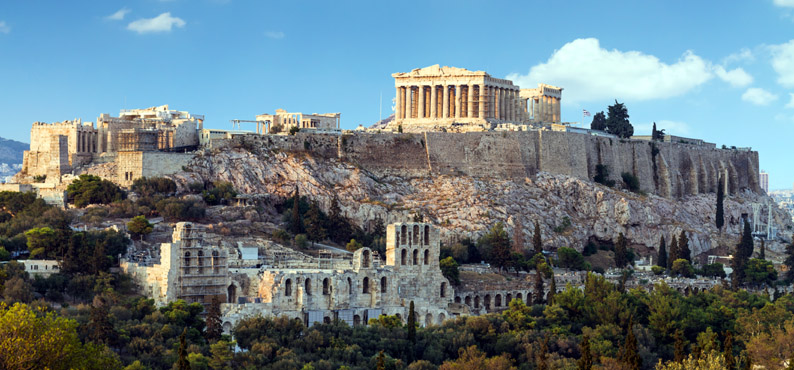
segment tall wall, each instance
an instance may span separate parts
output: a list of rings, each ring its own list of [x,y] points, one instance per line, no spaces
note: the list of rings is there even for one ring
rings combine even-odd
[[[596,166],[602,164],[608,167],[610,178],[621,184],[621,173],[628,172],[638,177],[642,191],[668,197],[714,192],[720,175],[726,175],[728,193],[735,193],[744,188],[758,193],[758,152],[719,149],[695,145],[609,138],[566,132],[544,131],[523,132],[482,132],[460,133],[429,132],[418,134],[348,134],[339,136],[302,134],[288,136],[252,138],[272,149],[305,152],[327,158],[336,158],[354,164],[376,176],[394,176],[417,177],[443,175],[463,175],[475,177],[520,178],[531,176],[541,171],[592,180],[596,173]]]

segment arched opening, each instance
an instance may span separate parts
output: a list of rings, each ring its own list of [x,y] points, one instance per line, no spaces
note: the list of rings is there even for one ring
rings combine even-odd
[[[446,282],[442,282],[441,284],[440,291],[440,297],[446,297],[446,292],[447,284]]]
[[[490,310],[491,308],[491,297],[490,295],[486,295],[484,298],[484,306],[486,310]]]
[[[362,254],[362,268],[369,268],[370,266],[370,251],[368,250],[364,250]]]
[[[232,324],[229,322],[224,322],[222,326],[224,335],[225,334],[230,334],[232,329]]]
[[[406,265],[407,256],[407,252],[405,249],[401,249],[401,265]]]
[[[363,282],[362,293],[366,294],[370,293],[370,288],[369,286],[370,284],[368,276],[363,279]]]
[[[522,294],[523,293],[517,293],[516,298],[517,299],[520,301],[523,301]]]
[[[471,296],[466,296],[464,300],[465,305],[470,306],[471,306]]]
[[[442,325],[445,320],[445,316],[442,312],[441,314],[439,314],[438,320],[438,324],[441,325]]]
[[[380,289],[381,293],[386,293],[387,291],[387,279],[385,276],[381,278],[380,285]]]
[[[414,225],[413,228],[413,245],[419,245],[420,230],[418,225]]]
[[[331,318],[327,316],[326,315],[323,319],[323,323],[326,324],[330,324],[331,322]]]
[[[477,309],[480,307],[480,300],[479,296],[475,296],[474,301],[474,308]]]
[[[506,296],[505,302],[505,306],[509,306],[509,304],[512,300],[512,294],[508,293]]]
[[[292,281],[291,279],[287,279],[285,283],[285,296],[289,297],[292,293]]]
[[[494,307],[501,307],[502,303],[502,296],[499,294],[498,293],[495,297]]]
[[[185,252],[184,257],[184,265],[185,267],[189,267],[190,265],[190,261],[191,253],[189,252]]]
[[[402,225],[401,228],[400,237],[400,241],[404,244],[406,244],[407,238],[407,227],[404,225]]]
[[[219,252],[215,250],[213,251],[212,252],[212,258],[213,272],[216,274],[220,273],[219,272],[219,267],[220,263]]]
[[[311,285],[311,279],[307,278],[304,283],[305,293],[305,294],[310,295],[312,294]]]
[[[531,305],[532,303],[532,294],[531,292],[527,292],[526,294],[525,303],[527,305]]]
[[[353,324],[354,326],[358,326],[361,325],[361,317],[358,315],[354,315],[353,320]]]
[[[331,291],[331,289],[330,282],[328,278],[324,278],[323,281],[323,295],[329,295]]]
[[[458,296],[457,295],[454,299],[454,303],[460,304],[461,302],[461,298]]]
[[[197,257],[198,274],[202,274],[203,272],[203,251],[198,251],[197,253],[198,259]]]
[[[429,326],[433,324],[433,318],[432,314],[428,313],[425,318],[425,326]]]
[[[430,250],[426,249],[424,251],[424,256],[423,261],[425,265],[428,265],[430,260],[430,256],[429,251]]]
[[[348,287],[348,293],[351,294],[352,294],[353,291],[352,286],[352,280],[349,276],[347,279]]]
[[[430,229],[429,225],[425,225],[424,228],[424,245],[429,245],[429,239]]]
[[[232,284],[228,286],[227,291],[227,303],[235,303],[237,299],[236,298],[236,286]]]
[[[418,250],[414,249],[416,250],[413,250],[412,255],[413,265],[417,265],[419,264],[418,259]]]

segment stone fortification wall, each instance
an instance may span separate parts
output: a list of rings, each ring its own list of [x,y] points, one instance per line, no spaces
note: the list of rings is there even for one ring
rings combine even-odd
[[[729,194],[734,194],[744,188],[759,193],[758,174],[758,152],[727,150],[695,145],[609,138],[573,133],[549,131],[530,131],[526,132],[488,132],[454,133],[430,132],[418,134],[368,134],[324,135],[300,134],[293,136],[264,136],[252,138],[272,149],[299,152],[308,152],[326,158],[335,158],[352,163],[376,176],[424,177],[442,175],[461,175],[482,178],[516,179],[532,176],[541,171],[592,180],[596,174],[597,165],[602,164],[608,167],[610,179],[622,184],[621,173],[628,172],[637,177],[642,191],[668,197],[678,197],[716,191],[720,174],[728,179],[726,187]]]

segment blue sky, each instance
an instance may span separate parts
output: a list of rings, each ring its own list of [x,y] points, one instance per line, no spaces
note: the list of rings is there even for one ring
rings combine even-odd
[[[603,110],[616,99],[626,103],[636,133],[649,132],[652,121],[670,133],[702,138],[720,145],[751,146],[760,153],[761,168],[770,172],[770,188],[791,188],[794,181],[794,61],[794,0],[722,1],[542,1],[403,1],[399,2],[186,0],[94,1],[76,2],[3,0],[0,9],[0,136],[28,142],[30,125],[36,121],[50,122],[76,118],[93,122],[100,113],[118,114],[119,109],[168,104],[173,108],[206,115],[206,127],[231,128],[230,119],[247,119],[280,108],[308,113],[341,112],[343,128],[369,125],[390,114],[394,88],[391,73],[438,64],[486,71],[496,77],[509,77],[525,88],[543,82],[563,87],[562,116],[564,121],[580,121],[582,108],[594,113]],[[381,93],[384,108],[378,113]]]

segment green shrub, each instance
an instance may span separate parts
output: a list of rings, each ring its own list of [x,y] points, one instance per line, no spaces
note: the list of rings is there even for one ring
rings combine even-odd
[[[672,274],[676,275],[680,275],[684,277],[694,277],[694,269],[688,260],[684,259],[676,259],[673,263],[671,270]]]
[[[585,265],[584,256],[573,248],[566,247],[562,247],[557,250],[558,260],[559,266],[565,268],[576,270],[585,270]]]
[[[289,135],[294,135],[299,132],[300,132],[300,128],[296,126],[292,126],[289,131]]]
[[[82,208],[90,204],[108,204],[115,201],[120,201],[127,197],[120,187],[114,183],[93,175],[84,174],[79,176],[80,177],[67,186],[68,201],[77,207]]]
[[[665,271],[666,269],[660,266],[652,266],[651,268],[652,272],[656,275],[662,275]]]
[[[174,194],[177,189],[176,183],[172,179],[159,177],[151,178],[142,177],[135,180],[134,181],[131,189],[143,197],[150,197],[156,195],[168,196]]]
[[[631,173],[627,172],[623,172],[621,175],[623,181],[629,191],[634,192],[639,192],[640,186],[639,180],[636,176]]]
[[[594,178],[595,182],[609,187],[613,187],[615,185],[615,181],[609,179],[609,169],[607,165],[597,164],[596,167],[596,175]]]
[[[218,181],[213,183],[210,189],[202,191],[202,196],[205,202],[209,205],[227,204],[237,196],[237,194],[232,184],[228,182]]]

